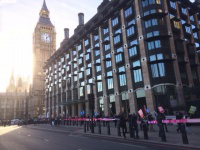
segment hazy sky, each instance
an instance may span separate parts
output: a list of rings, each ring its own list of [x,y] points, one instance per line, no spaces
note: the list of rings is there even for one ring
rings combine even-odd
[[[43,4],[43,0],[0,0],[0,92],[5,91],[5,89],[8,84],[12,68],[14,69],[15,76],[20,74],[25,76],[29,75],[31,78],[32,72],[32,35],[37,22],[39,18],[39,13]],[[97,11],[97,7],[103,0],[45,0],[50,13],[51,22],[55,25],[57,34],[57,49],[64,37],[64,28],[70,28],[70,37],[73,33],[74,29],[78,24],[78,13],[82,11],[85,15],[85,23],[92,17],[94,16]]]

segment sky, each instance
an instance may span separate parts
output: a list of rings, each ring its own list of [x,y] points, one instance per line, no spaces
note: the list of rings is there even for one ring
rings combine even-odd
[[[43,0],[0,0],[0,92],[4,92],[9,82],[12,70],[14,71],[14,76],[19,76],[19,75],[32,78],[32,38],[33,32],[39,18],[39,13],[43,4]],[[100,5],[103,0],[45,0],[50,13],[51,22],[53,23],[56,29],[57,37],[57,48],[59,48],[60,43],[64,38],[64,28],[70,28],[70,36],[73,36],[74,30],[78,24],[78,13],[82,11],[85,15],[85,23],[90,19],[96,14],[98,5]]]

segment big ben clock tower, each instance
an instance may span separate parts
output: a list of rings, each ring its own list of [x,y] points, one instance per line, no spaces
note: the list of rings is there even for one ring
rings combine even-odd
[[[31,97],[32,97],[29,102],[29,116],[31,117],[35,117],[39,115],[43,115],[44,113],[44,84],[45,76],[44,72],[43,67],[46,61],[52,56],[56,49],[56,34],[54,25],[51,22],[49,16],[50,13],[46,5],[46,4],[45,0],[44,0],[43,5],[39,14],[39,20],[35,28],[33,35],[33,78],[32,93]]]

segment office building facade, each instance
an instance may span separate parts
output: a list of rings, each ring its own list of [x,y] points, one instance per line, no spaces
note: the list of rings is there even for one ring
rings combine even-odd
[[[156,111],[158,106],[162,106],[166,111],[166,113],[171,115],[178,110],[187,110],[190,102],[199,102],[199,91],[200,69],[199,65],[200,49],[200,17],[198,13],[199,9],[197,3],[193,3],[188,0],[114,0],[112,1],[104,0],[98,8],[97,14],[84,25],[84,14],[79,12],[79,24],[75,30],[73,36],[69,38],[69,29],[65,29],[65,37],[60,47],[48,61],[44,68],[46,73],[45,94],[45,102],[46,114],[53,117],[60,115],[65,117],[70,116],[80,116],[81,112],[88,116],[89,112],[88,94],[94,93],[95,97],[95,111],[101,115],[112,116],[121,112],[127,113],[135,113],[140,109],[148,108],[150,112]]]

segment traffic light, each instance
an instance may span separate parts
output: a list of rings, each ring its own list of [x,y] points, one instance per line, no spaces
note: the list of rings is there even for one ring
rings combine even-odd
[[[94,94],[88,94],[89,106],[90,110],[94,110]]]

